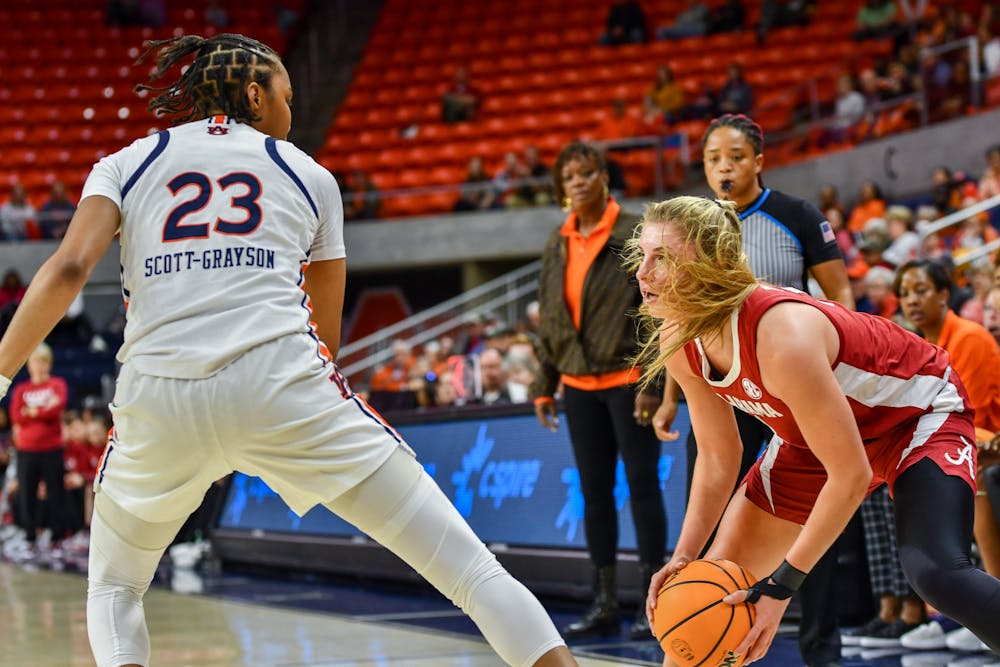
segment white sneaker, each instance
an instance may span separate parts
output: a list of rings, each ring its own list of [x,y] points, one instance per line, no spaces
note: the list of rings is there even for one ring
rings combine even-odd
[[[956,656],[954,653],[943,651],[928,651],[930,652],[910,653],[900,657],[901,667],[946,667],[950,661],[954,660]]]
[[[910,649],[922,650],[943,649],[947,647],[946,638],[946,634],[939,622],[935,621],[930,621],[905,634],[900,638],[900,642],[903,647]]]
[[[989,647],[984,643],[969,630],[965,628],[960,628],[951,632],[946,635],[946,644],[949,649],[967,652],[981,652],[988,651]]]

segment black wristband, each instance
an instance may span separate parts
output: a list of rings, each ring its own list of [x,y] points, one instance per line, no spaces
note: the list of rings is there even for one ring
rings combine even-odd
[[[798,590],[808,574],[792,566],[785,559],[770,577],[775,583],[783,586],[794,592]]]
[[[790,565],[784,560],[777,570],[770,576],[756,583],[748,589],[747,602],[755,603],[764,595],[775,599],[782,600],[789,599],[801,585],[807,574]]]

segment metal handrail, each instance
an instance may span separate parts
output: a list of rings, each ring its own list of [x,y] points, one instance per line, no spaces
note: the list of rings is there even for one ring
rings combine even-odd
[[[990,209],[1000,205],[1000,194],[944,216],[924,227],[918,233],[922,240],[933,233],[961,222],[971,216]]]
[[[379,344],[400,334],[407,330],[430,320],[451,310],[463,308],[467,304],[492,291],[510,284],[515,281],[535,275],[540,271],[541,261],[536,260],[504,275],[482,284],[408,318],[340,347],[340,355],[344,356],[352,354],[371,346]],[[481,306],[473,311],[466,312],[466,317],[479,314],[487,310]]]

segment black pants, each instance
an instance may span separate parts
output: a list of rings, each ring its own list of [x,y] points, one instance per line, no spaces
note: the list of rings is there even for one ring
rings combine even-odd
[[[1000,652],[1000,582],[972,564],[969,554],[973,534],[974,494],[966,482],[956,476],[949,476],[930,460],[923,459],[902,473],[894,485],[896,536],[901,564],[906,575],[917,594],[925,601],[973,632],[995,652]]]
[[[34,542],[38,527],[51,528],[53,541],[60,540],[65,536],[64,520],[66,504],[64,489],[64,472],[63,449],[43,452],[18,451],[17,457],[18,496],[21,508],[21,515],[28,542]],[[41,481],[45,481],[48,507],[46,525],[39,526],[39,509],[38,486]]]
[[[662,564],[666,548],[666,517],[658,475],[661,444],[650,426],[640,427],[633,416],[635,395],[631,387],[625,386],[605,390],[585,391],[565,387],[565,410],[575,458],[579,470],[584,504],[584,522],[588,551],[595,568],[615,565],[618,540],[618,522],[614,493],[617,456],[621,455],[630,491],[630,504],[634,522],[640,562],[655,565]]]
[[[802,613],[799,629],[799,643],[800,653],[807,666],[824,665],[840,660],[841,644],[837,614],[836,577],[836,545],[818,561],[801,587],[798,594]],[[756,461],[762,446],[772,438],[774,432],[759,420],[739,410],[734,410],[743,446],[743,452],[738,479],[740,482]],[[687,441],[688,488],[690,492],[697,449],[697,445],[692,430]]]

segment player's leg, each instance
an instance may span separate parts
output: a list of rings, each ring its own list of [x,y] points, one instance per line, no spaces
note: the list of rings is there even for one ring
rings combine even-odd
[[[510,665],[552,667],[576,664],[544,609],[534,596],[505,570],[464,521],[452,504],[409,452],[400,447],[378,470],[355,487],[326,505],[333,512],[352,523],[398,555],[472,618],[494,650]]]
[[[917,594],[934,607],[972,631],[994,651],[1000,651],[1000,581],[975,567],[970,560],[969,552],[972,540],[974,493],[965,479],[947,474],[932,460],[925,458],[906,469],[895,481],[893,491],[896,508],[896,531],[901,564]]]
[[[757,579],[771,574],[782,562],[792,544],[801,531],[801,526],[795,522],[777,517],[754,504],[746,496],[746,485],[741,485],[730,502],[720,522],[715,539],[706,554],[706,558],[724,559],[733,561],[744,567]]]
[[[115,503],[104,493],[98,493],[95,499],[91,528],[88,576],[87,624],[91,647],[98,667],[119,667],[123,665],[149,665],[150,643],[141,599],[149,587],[161,556],[187,517],[163,523],[150,523],[136,517]]]

